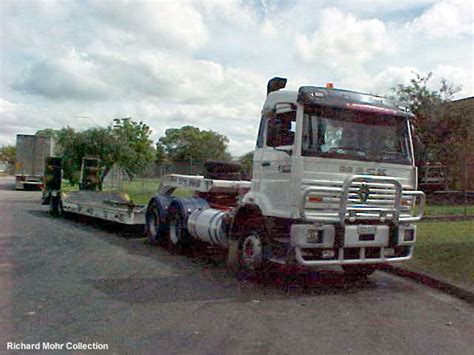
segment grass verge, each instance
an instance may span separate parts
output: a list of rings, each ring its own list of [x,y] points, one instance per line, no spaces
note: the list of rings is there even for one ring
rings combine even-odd
[[[457,221],[455,222],[424,222],[418,223],[417,232],[417,240],[413,259],[404,264],[409,268],[428,273],[432,275],[438,275],[455,281],[472,285],[474,284],[474,221]]]
[[[425,216],[451,216],[455,215],[460,216],[464,215],[464,205],[426,205],[425,210]],[[474,215],[474,205],[467,205],[467,215]]]

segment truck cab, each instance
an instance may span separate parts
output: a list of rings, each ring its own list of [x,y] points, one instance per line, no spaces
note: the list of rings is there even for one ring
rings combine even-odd
[[[254,158],[251,190],[243,197],[243,204],[256,206],[263,216],[269,229],[279,231],[286,228],[298,263],[305,265],[343,265],[368,264],[409,259],[412,255],[415,241],[416,227],[411,223],[421,219],[426,196],[421,191],[417,191],[417,176],[411,134],[411,120],[413,115],[397,103],[381,97],[328,87],[304,86],[295,91],[286,90],[280,84],[274,91],[270,80],[268,93],[262,112]],[[274,78],[280,83],[286,79]]]

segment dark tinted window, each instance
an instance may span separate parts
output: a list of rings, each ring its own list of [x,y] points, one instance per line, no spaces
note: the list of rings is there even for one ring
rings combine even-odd
[[[267,133],[267,138],[266,142],[267,146],[284,146],[293,145],[294,142],[296,122],[296,112],[286,112],[288,113],[277,114],[275,117],[269,118],[268,122]]]

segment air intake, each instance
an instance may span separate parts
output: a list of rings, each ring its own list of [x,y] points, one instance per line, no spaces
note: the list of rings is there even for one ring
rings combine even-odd
[[[287,82],[287,78],[275,77],[270,80],[269,81],[267,85],[267,95],[272,92],[275,91],[285,88]]]

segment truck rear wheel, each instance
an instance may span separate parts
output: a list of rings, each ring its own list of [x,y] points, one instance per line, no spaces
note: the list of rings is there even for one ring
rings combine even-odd
[[[187,234],[186,224],[183,216],[179,212],[181,211],[177,210],[170,213],[168,218],[169,224],[169,229],[167,235],[167,243],[169,248],[174,251],[180,251],[187,243],[189,238]]]
[[[165,237],[168,231],[167,228],[167,210],[170,202],[172,198],[166,195],[159,195],[152,198],[149,203],[147,207],[145,218],[146,224],[146,234],[148,238],[148,242],[153,245],[165,242]]]
[[[365,278],[369,276],[377,270],[377,265],[372,264],[368,265],[367,264],[363,265],[343,265],[342,267],[347,276],[351,277],[360,278]]]

